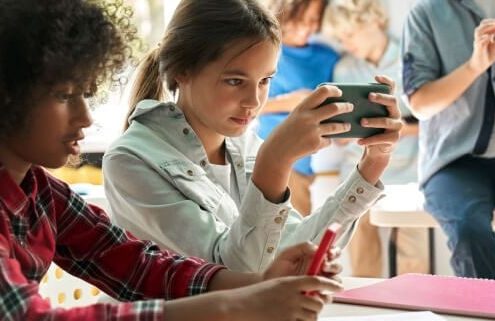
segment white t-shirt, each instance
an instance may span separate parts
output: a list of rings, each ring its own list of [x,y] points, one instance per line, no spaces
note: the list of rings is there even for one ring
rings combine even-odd
[[[241,202],[240,198],[240,194],[237,185],[235,181],[236,180],[235,173],[232,168],[232,164],[231,164],[226,156],[226,165],[219,165],[210,163],[210,167],[207,171],[211,179],[218,183],[232,198],[236,203],[239,207]]]

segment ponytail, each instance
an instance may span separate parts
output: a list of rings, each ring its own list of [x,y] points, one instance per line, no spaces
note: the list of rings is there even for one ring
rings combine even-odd
[[[129,99],[129,108],[124,125],[124,132],[129,126],[128,119],[132,114],[140,101],[145,99],[164,100],[167,98],[167,93],[162,80],[159,70],[159,55],[160,49],[157,47],[150,51],[140,63],[137,69],[135,79],[131,91]]]

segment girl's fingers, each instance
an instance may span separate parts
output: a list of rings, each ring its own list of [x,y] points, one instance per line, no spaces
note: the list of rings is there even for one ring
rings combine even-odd
[[[380,128],[395,131],[400,131],[404,125],[401,119],[395,119],[387,117],[375,117],[373,118],[365,118],[361,119],[361,125],[362,127],[373,128]]]
[[[302,309],[297,313],[296,318],[296,320],[299,321],[317,321],[318,315],[318,313],[311,311],[303,309]]]
[[[300,300],[301,307],[305,310],[312,311],[317,313],[323,309],[325,303],[319,295],[315,294],[310,294],[312,295],[303,295],[301,299]]]
[[[332,275],[340,274],[341,273],[343,269],[341,264],[335,262],[333,263],[329,262],[325,262],[323,265],[322,270],[324,273]]]
[[[323,104],[326,99],[330,97],[339,97],[342,95],[342,91],[338,88],[334,86],[328,85],[324,85],[319,87],[315,90],[299,105],[298,109],[301,110],[313,109],[317,108],[322,104]]]
[[[370,101],[379,104],[383,105],[386,107],[389,114],[389,117],[394,118],[399,118],[401,117],[399,108],[397,106],[397,99],[395,96],[387,94],[377,93],[370,93],[369,98]]]
[[[320,131],[320,136],[326,136],[338,134],[343,133],[350,131],[351,127],[352,126],[348,123],[344,123],[331,122],[327,123],[323,123],[319,125]]]
[[[337,246],[333,247],[331,247],[328,252],[328,256],[330,260],[334,260],[340,257],[342,252],[341,248]]]
[[[313,291],[322,292],[334,292],[342,290],[343,287],[342,284],[334,280],[328,278],[316,276],[312,277],[306,276],[301,277],[297,277],[296,285],[298,289],[302,292],[315,292]]]
[[[366,146],[370,146],[384,144],[390,144],[390,145],[394,144],[398,141],[399,137],[399,133],[398,131],[394,131],[392,132],[386,132],[382,134],[378,134],[367,138],[363,138],[358,140],[358,144],[361,145]]]
[[[383,75],[379,75],[375,77],[375,80],[380,83],[387,85],[392,88],[390,92],[393,93],[395,92],[395,81],[391,78],[387,76]]]
[[[353,104],[344,102],[335,103],[324,105],[312,111],[311,111],[314,115],[317,121],[320,122],[325,120],[330,119],[338,115],[352,112],[354,108]]]

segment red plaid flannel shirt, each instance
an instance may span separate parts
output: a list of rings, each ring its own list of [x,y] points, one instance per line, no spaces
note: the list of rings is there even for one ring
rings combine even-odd
[[[163,320],[163,300],[139,301],[147,299],[170,299],[193,295],[204,292],[212,276],[223,267],[207,263],[199,259],[182,257],[167,251],[161,251],[151,242],[139,241],[118,227],[111,224],[103,210],[88,204],[65,184],[52,177],[39,167],[32,167],[19,187],[0,163],[0,319],[8,321],[69,320]],[[138,301],[117,304],[101,304],[75,309],[53,309],[48,302],[40,297],[38,291],[39,282],[48,269],[52,260],[66,271],[96,286],[121,301]]]

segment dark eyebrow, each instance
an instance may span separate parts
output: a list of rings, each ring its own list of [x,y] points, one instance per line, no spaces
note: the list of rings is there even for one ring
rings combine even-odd
[[[222,73],[222,75],[227,76],[237,76],[248,77],[248,73],[247,75],[244,71],[236,69],[232,69],[234,70],[226,70],[226,71]],[[273,71],[267,74],[267,77],[273,76],[276,72],[276,70]]]

